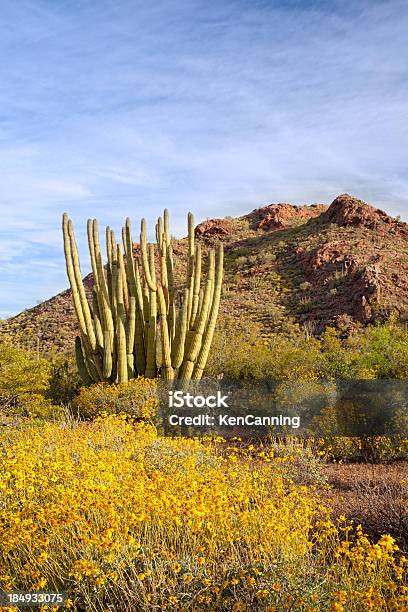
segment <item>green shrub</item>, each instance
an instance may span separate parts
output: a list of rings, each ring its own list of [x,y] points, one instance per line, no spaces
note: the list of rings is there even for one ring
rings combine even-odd
[[[408,333],[406,329],[400,325],[393,319],[382,325],[370,326],[362,330],[348,341],[347,348],[356,355],[357,370],[370,370],[375,378],[408,378]]]
[[[14,347],[8,342],[1,342],[0,347],[0,411],[4,414],[9,415],[46,417],[53,413],[53,407],[50,400],[46,398],[50,374],[50,365],[48,361],[28,349]]]
[[[261,264],[267,264],[276,261],[277,258],[275,253],[270,252],[266,251],[261,251],[258,255],[258,262]]]
[[[257,378],[268,377],[285,380],[292,379],[341,379],[408,378],[408,332],[394,321],[379,325],[358,329],[352,337],[346,339],[340,338],[340,332],[333,328],[327,328],[319,340],[310,335],[306,338],[299,334],[293,338],[283,334],[273,334],[268,337],[263,336],[261,325],[253,322],[238,326],[233,318],[224,317],[216,332],[210,357],[206,371],[206,376],[218,376],[242,378]]]
[[[267,340],[263,339],[261,333],[261,328],[257,323],[247,322],[245,326],[239,327],[234,319],[224,318],[215,333],[211,350],[205,373],[206,377],[217,377],[222,376],[228,378],[258,378],[264,376],[271,358]]]
[[[157,409],[156,384],[155,380],[140,378],[130,380],[128,383],[113,384],[105,383],[97,383],[88,387],[82,387],[79,393],[72,402],[73,411],[78,414],[81,418],[90,419],[102,414],[107,414],[124,413],[139,419],[149,419],[156,413]]]
[[[313,309],[314,303],[312,299],[310,297],[302,296],[299,301],[298,308],[298,313],[301,314],[308,313],[312,311]]]
[[[62,405],[67,405],[74,399],[79,392],[82,384],[81,380],[79,376],[74,356],[57,357],[51,364],[50,369],[50,375],[48,387],[46,394],[49,399],[55,404]]]
[[[240,267],[246,265],[248,262],[248,258],[245,256],[240,256],[235,259],[235,263],[237,267]]]

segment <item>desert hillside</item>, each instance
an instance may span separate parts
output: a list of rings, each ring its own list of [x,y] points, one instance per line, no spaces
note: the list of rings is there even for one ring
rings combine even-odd
[[[318,204],[299,206],[283,203],[270,204],[241,217],[206,220],[195,228],[196,236],[206,249],[220,240],[224,243],[226,256],[225,267],[226,272],[220,317],[230,316],[238,321],[251,320],[260,323],[265,334],[275,331],[292,334],[302,327],[310,334],[318,334],[328,325],[336,327],[348,335],[358,323],[363,325],[386,318],[394,311],[404,320],[408,312],[408,225],[372,206],[346,194],[337,197],[330,205]],[[77,330],[69,289],[36,306],[1,323],[1,332],[17,334],[23,342],[37,343],[44,349],[71,350]],[[176,278],[184,275],[186,239],[174,240],[174,251],[176,258]],[[92,288],[92,274],[86,277],[86,288]]]

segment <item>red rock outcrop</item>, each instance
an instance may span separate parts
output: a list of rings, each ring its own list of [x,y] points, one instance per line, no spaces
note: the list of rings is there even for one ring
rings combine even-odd
[[[348,245],[340,242],[327,242],[321,247],[308,251],[299,246],[295,250],[295,254],[298,260],[302,263],[302,267],[308,275],[312,275],[325,266],[330,266],[342,269],[344,273],[355,270],[356,262],[348,253]]]
[[[230,221],[226,219],[211,219],[203,222],[197,225],[195,229],[195,237],[205,239],[203,240],[211,241],[216,238],[221,240],[228,237],[230,233]]]
[[[335,198],[323,217],[324,221],[342,226],[365,227],[369,229],[384,231],[389,231],[400,234],[408,235],[408,224],[393,218],[380,209],[375,208],[361,200],[347,194],[342,194]]]
[[[381,295],[380,274],[380,270],[377,263],[366,267],[353,275],[350,290],[350,294],[351,314],[355,320],[365,323],[370,322],[372,315],[372,307],[370,303],[371,300],[378,301]]]
[[[350,255],[348,243],[339,242],[327,242],[320,247],[309,251],[301,247],[294,248],[294,254],[309,279],[316,302],[320,304],[326,313],[331,311],[332,316],[329,322],[337,326],[339,319],[344,316],[350,317],[355,321],[365,324],[371,321],[373,315],[372,304],[380,301],[382,291],[381,282],[381,261],[371,264],[367,264]],[[343,289],[332,295],[324,287],[333,287],[334,273],[340,273],[340,282]]]
[[[275,231],[289,227],[300,221],[305,221],[320,216],[323,212],[327,210],[327,206],[320,204],[315,204],[308,206],[293,205],[286,203],[276,203],[257,209],[250,214],[256,229],[262,229],[268,231]]]

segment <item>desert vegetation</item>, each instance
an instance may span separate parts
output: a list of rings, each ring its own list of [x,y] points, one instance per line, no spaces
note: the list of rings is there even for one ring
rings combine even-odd
[[[156,225],[157,253],[153,244],[147,244],[146,220],[141,219],[140,254],[134,259],[130,219],[126,219],[122,234],[125,256],[111,229],[106,227],[106,244],[108,258],[106,276],[101,253],[97,220],[88,220],[88,239],[93,275],[93,300],[91,308],[88,302],[79,265],[79,258],[71,220],[64,213],[63,222],[64,248],[68,278],[71,286],[72,298],[81,334],[76,337],[76,358],[79,372],[85,384],[100,381],[124,383],[138,375],[155,378],[159,369],[161,377],[171,381],[177,371],[177,377],[186,381],[201,378],[206,364],[218,315],[223,275],[223,249],[221,243],[217,250],[217,263],[214,250],[209,251],[207,276],[205,286],[201,287],[202,256],[200,243],[195,246],[194,221],[192,214],[188,214],[188,260],[186,286],[183,292],[174,285],[174,270],[173,251],[170,237],[168,213],[166,208],[163,217],[159,218]],[[156,257],[159,262],[159,278],[156,278]],[[158,337],[161,349],[158,363]]]
[[[275,449],[243,450],[212,441],[159,438],[152,426],[133,423],[123,416],[110,415],[86,423],[70,420],[37,424],[28,422],[13,430],[2,443],[1,502],[1,588],[8,590],[63,590],[69,593],[68,607],[75,609],[260,610],[332,610],[403,609],[406,605],[405,560],[392,536],[385,534],[371,543],[359,526],[352,525],[343,515],[334,520],[315,487],[296,484],[282,466],[293,456],[275,454]]]
[[[408,371],[408,332],[403,311],[386,304],[383,286],[370,268],[364,272],[344,258],[344,247],[332,243],[340,222],[342,235],[369,232],[374,214],[375,228],[390,227],[401,241],[406,227],[386,222],[382,216],[344,198],[332,208],[273,205],[242,218],[208,221],[195,228],[191,215],[187,240],[170,239],[167,211],[156,227],[157,247],[147,245],[144,222],[139,245],[133,243],[128,220],[123,231],[123,252],[110,229],[107,233],[107,267],[103,266],[96,221],[89,221],[88,232],[93,276],[82,280],[72,223],[64,216],[65,255],[72,292],[57,299],[78,323],[61,325],[64,345],[48,343],[41,334],[54,302],[39,307],[37,320],[26,313],[23,326],[11,319],[0,325],[0,589],[7,591],[65,591],[68,610],[187,610],[336,612],[407,609],[408,477],[408,440],[404,435],[359,437],[325,435],[308,438],[266,436],[260,440],[224,439],[208,435],[197,438],[164,436],[157,404],[156,379],[199,378],[274,379],[282,393],[298,380],[317,390],[324,381],[406,379]],[[334,319],[314,319],[325,300],[342,304],[356,282],[353,309]],[[325,279],[326,297],[317,303],[316,278]],[[358,210],[362,225],[349,225],[350,215]],[[221,284],[225,250],[225,282]],[[238,301],[236,287],[243,287]],[[74,346],[72,329],[78,337]]]
[[[250,610],[403,610],[407,603],[405,555],[408,530],[405,463],[392,463],[407,457],[406,439],[373,438],[371,455],[356,439],[271,439],[253,444],[237,441],[161,437],[156,418],[155,382],[142,377],[114,385],[106,382],[85,386],[78,383],[72,358],[40,357],[36,352],[1,344],[0,386],[3,426],[1,445],[1,587],[6,590],[67,590],[71,609]],[[320,339],[305,339],[298,343],[277,336],[266,341],[248,329],[235,337],[234,351],[229,350],[233,329],[227,321],[216,333],[208,366],[211,375],[264,376],[267,363],[284,381],[295,375],[314,380],[347,371],[350,376],[390,376],[390,361],[383,349],[388,346],[394,360],[392,374],[403,376],[408,333],[396,320],[360,331],[355,338],[343,340],[331,329]]]

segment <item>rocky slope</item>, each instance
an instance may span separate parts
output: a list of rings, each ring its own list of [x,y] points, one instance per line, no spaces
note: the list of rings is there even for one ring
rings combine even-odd
[[[225,279],[221,317],[233,317],[242,324],[247,320],[258,321],[265,335],[276,331],[288,334],[299,333],[299,328],[304,328],[307,333],[318,334],[328,325],[336,326],[345,334],[351,333],[357,324],[365,324],[384,319],[394,310],[404,321],[408,313],[408,225],[349,195],[344,194],[337,197],[330,205],[314,204],[307,206],[296,206],[285,203],[270,204],[241,217],[207,220],[196,227],[196,236],[207,249],[220,240],[225,244]],[[2,323],[0,332],[13,334],[24,342],[39,342],[44,349],[70,350],[77,328],[68,290]],[[185,261],[186,243],[184,239],[175,241],[176,277],[181,281],[185,273]],[[92,275],[86,278],[87,290],[92,288]]]

